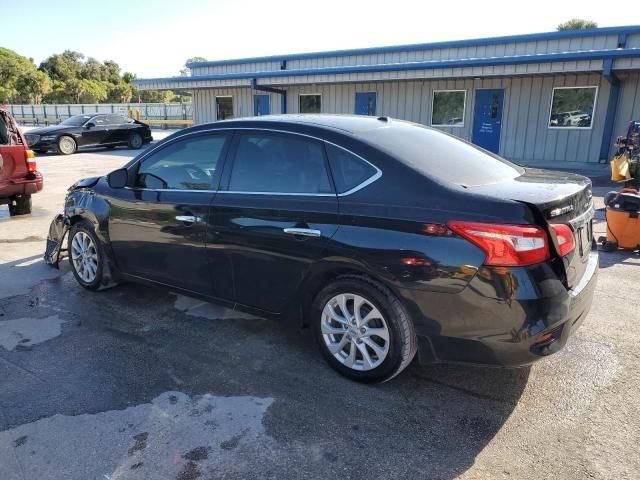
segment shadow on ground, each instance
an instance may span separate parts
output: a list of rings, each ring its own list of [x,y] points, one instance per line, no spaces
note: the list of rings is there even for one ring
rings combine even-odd
[[[309,335],[279,323],[261,319],[211,319],[189,316],[174,308],[175,297],[167,292],[136,285],[123,285],[104,292],[89,292],[77,286],[70,273],[38,284],[29,294],[0,300],[0,321],[26,317],[62,321],[62,334],[45,342],[11,351],[0,349],[0,430],[7,430],[59,414],[69,416],[107,412],[150,403],[167,392],[179,391],[194,398],[204,395],[274,399],[262,421],[268,442],[247,444],[227,472],[233,478],[422,478],[453,479],[465,471],[510,416],[528,381],[529,369],[491,369],[446,365],[423,367],[413,364],[400,377],[381,385],[362,385],[343,378],[326,366]],[[89,437],[95,452],[101,452],[100,438]]]

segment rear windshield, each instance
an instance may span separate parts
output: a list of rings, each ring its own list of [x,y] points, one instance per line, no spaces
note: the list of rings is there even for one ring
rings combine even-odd
[[[489,184],[515,178],[525,172],[522,168],[502,158],[465,141],[431,128],[412,123],[394,120],[389,126],[362,132],[359,137],[386,152],[420,173],[440,181],[459,185],[472,186]]]

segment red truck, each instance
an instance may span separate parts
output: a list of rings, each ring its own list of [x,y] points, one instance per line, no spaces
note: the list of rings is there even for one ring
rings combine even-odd
[[[11,216],[31,213],[31,195],[41,191],[43,187],[43,177],[37,170],[34,152],[28,149],[27,141],[9,112],[0,106],[0,205],[8,204]]]

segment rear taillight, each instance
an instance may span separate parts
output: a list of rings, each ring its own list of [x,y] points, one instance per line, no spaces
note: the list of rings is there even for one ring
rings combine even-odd
[[[556,237],[559,249],[559,255],[563,257],[571,252],[575,249],[575,242],[572,230],[568,225],[562,224],[550,224],[551,231]]]
[[[509,225],[456,221],[448,222],[449,228],[459,235],[482,249],[486,253],[485,265],[500,266],[523,266],[537,264],[550,258],[546,232],[541,227],[530,225]]]
[[[27,172],[32,173],[37,171],[37,167],[35,157],[35,153],[31,150],[27,150],[25,154],[25,158],[27,167]]]

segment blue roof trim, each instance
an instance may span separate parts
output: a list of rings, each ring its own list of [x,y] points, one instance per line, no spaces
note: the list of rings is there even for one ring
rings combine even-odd
[[[331,67],[314,69],[284,70],[223,74],[204,75],[185,77],[174,77],[143,79],[137,79],[132,82],[139,85],[150,83],[164,82],[169,83],[191,83],[201,81],[214,80],[269,78],[295,76],[380,72],[448,68],[457,68],[483,66],[533,64],[565,61],[597,60],[640,57],[640,47],[631,49],[603,50],[576,52],[524,55],[457,60],[434,61],[352,66],[348,67]]]
[[[340,56],[405,52],[446,48],[454,48],[491,45],[505,43],[517,43],[535,41],[544,41],[569,38],[588,37],[611,34],[627,34],[640,33],[640,24],[631,26],[608,27],[592,29],[559,31],[475,39],[438,42],[430,43],[363,48],[340,50],[266,56],[190,63],[185,66],[190,68],[197,67],[228,65],[274,61],[292,60]]]

